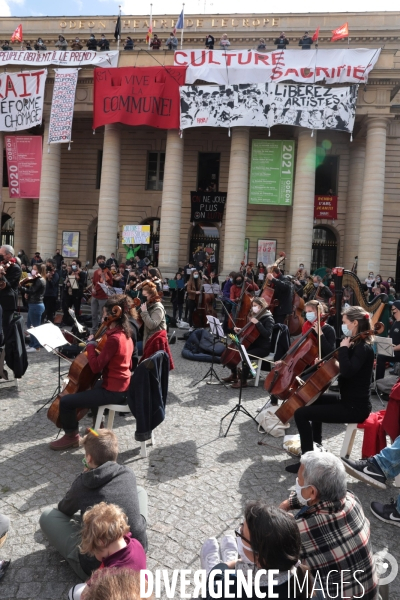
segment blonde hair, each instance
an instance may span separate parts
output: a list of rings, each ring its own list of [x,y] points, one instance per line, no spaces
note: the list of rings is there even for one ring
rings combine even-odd
[[[47,272],[46,268],[46,264],[44,263],[43,262],[40,266],[40,268],[39,272],[41,277],[46,278]]]
[[[117,505],[101,502],[85,512],[82,518],[83,523],[82,532],[82,540],[79,548],[81,553],[92,555],[97,551],[102,551],[106,547],[120,539],[130,531],[126,514]]]
[[[94,463],[97,467],[102,465],[107,462],[116,462],[118,455],[118,443],[117,438],[112,430],[104,429],[100,429],[96,435],[90,432],[83,437],[81,444],[84,448],[86,454],[90,455]]]
[[[140,587],[140,576],[139,572],[126,568],[110,568],[100,569],[94,572],[90,580],[90,586],[86,586],[81,596],[82,600],[141,600]],[[155,599],[152,593],[150,600]]]

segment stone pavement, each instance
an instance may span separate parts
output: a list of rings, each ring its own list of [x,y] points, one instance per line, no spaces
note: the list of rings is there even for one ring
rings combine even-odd
[[[282,449],[282,439],[267,437],[265,446],[258,445],[259,436],[254,422],[242,415],[237,417],[227,438],[220,437],[219,419],[234,406],[238,395],[236,390],[202,384],[192,387],[208,369],[208,364],[188,362],[180,357],[182,341],[172,347],[177,369],[171,372],[166,421],[155,431],[156,443],[145,460],[140,457],[138,444],[134,439],[134,418],[116,416],[114,424],[120,447],[119,462],[131,466],[140,484],[146,487],[149,495],[149,542],[148,563],[149,569],[199,569],[199,550],[205,538],[231,532],[241,521],[242,509],[246,501],[261,498],[277,505],[287,495],[296,478],[283,470],[291,459]],[[11,518],[12,528],[6,543],[0,551],[0,558],[12,558],[12,563],[4,579],[0,581],[0,599],[65,599],[70,586],[77,582],[74,574],[42,536],[38,523],[40,513],[46,506],[53,506],[59,501],[82,468],[82,450],[78,449],[57,453],[50,450],[47,445],[56,435],[55,427],[46,417],[46,411],[36,412],[46,399],[50,397],[56,384],[57,358],[42,351],[37,355],[29,355],[30,366],[18,389],[0,389],[0,510]],[[387,546],[396,559],[400,560],[399,529],[379,521],[369,512],[369,502],[374,499],[387,502],[396,490],[379,491],[353,480],[348,486],[359,496],[371,522],[373,548],[377,551]],[[338,455],[343,438],[344,425],[324,426],[324,445]],[[244,405],[254,414],[256,408],[264,403],[265,396],[261,383],[259,389],[249,388],[244,391]],[[391,584],[392,599],[400,599],[400,578]],[[357,435],[354,457],[359,455],[362,435]],[[374,409],[379,410],[382,406],[374,399]],[[91,421],[85,418],[82,428]],[[294,425],[288,432],[296,433]]]

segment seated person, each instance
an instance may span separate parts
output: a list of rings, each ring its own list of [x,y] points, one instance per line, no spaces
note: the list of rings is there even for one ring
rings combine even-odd
[[[82,539],[80,546],[80,553],[95,557],[101,563],[100,569],[112,567],[119,568],[129,568],[135,571],[146,569],[146,554],[141,544],[131,535],[127,517],[118,505],[102,502],[87,510],[83,516]],[[91,579],[85,584],[78,584],[71,588],[69,595],[69,600],[80,600],[82,592],[86,587],[91,585]]]
[[[98,432],[90,431],[83,439],[82,444],[85,451],[85,457],[82,461],[85,467],[82,473],[76,478],[67,494],[59,503],[57,509],[48,508],[42,514],[39,522],[43,533],[65,559],[80,578],[84,581],[90,576],[92,571],[100,566],[99,561],[79,552],[80,537],[79,533],[82,517],[89,508],[103,501],[118,504],[127,516],[131,534],[147,550],[146,520],[147,516],[147,493],[143,488],[137,487],[135,473],[128,467],[117,464],[118,450],[117,438],[111,430],[102,429]]]
[[[0,513],[0,548],[3,546],[6,540],[10,524],[10,521],[8,517]],[[10,560],[0,560],[0,581],[4,575],[6,570],[10,564]]]
[[[301,457],[301,463],[296,482],[296,491],[280,505],[281,509],[288,511],[299,509],[295,517],[301,535],[301,561],[309,566],[314,576],[318,572],[326,597],[334,597],[341,585],[341,571],[346,571],[351,574],[357,568],[357,579],[351,576],[343,580],[343,598],[361,597],[365,600],[374,600],[377,596],[377,579],[370,539],[370,526],[357,497],[347,489],[346,474],[344,467],[339,458],[328,452],[309,451]]]
[[[221,541],[221,550],[215,537],[206,540],[201,550],[201,568],[206,570],[207,575],[215,570],[213,597],[210,593],[210,578],[207,598],[252,598],[262,597],[271,598],[273,593],[280,599],[295,598],[312,598],[313,578],[307,568],[300,564],[301,542],[298,528],[293,517],[278,508],[266,505],[259,501],[246,504],[243,523],[235,530],[236,540],[231,536],[225,536]],[[259,582],[261,595],[256,595],[257,589],[253,586],[252,595],[247,595],[243,586],[239,596],[238,572],[242,570],[245,580],[250,570],[253,583],[258,571],[271,569],[278,570],[280,574],[274,574],[275,584],[272,589],[268,589],[268,574],[261,574]],[[228,582],[224,586],[225,572],[233,569],[236,574],[230,574]],[[222,586],[222,593],[216,594],[217,586]],[[300,593],[299,587],[304,585],[303,593]]]
[[[376,455],[365,460],[359,460],[355,461],[346,458],[342,458],[346,470],[351,476],[372,486],[378,489],[386,489],[386,480],[393,479],[400,474],[400,436],[398,436],[391,445],[384,448]],[[395,504],[393,498],[389,504],[383,504],[379,502],[372,502],[370,506],[372,513],[382,521],[398,527],[400,526],[400,493]]]
[[[126,569],[107,568],[96,571],[91,578],[91,585],[86,587],[82,594],[82,600],[125,600],[127,597],[130,600],[141,600],[142,596],[140,586],[140,576],[138,572],[131,569]],[[154,596],[150,595],[150,600],[154,600]]]

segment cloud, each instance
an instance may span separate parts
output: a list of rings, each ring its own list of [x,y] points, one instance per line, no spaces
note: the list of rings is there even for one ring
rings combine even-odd
[[[11,16],[11,11],[9,6],[6,0],[0,0],[0,16],[5,17]]]

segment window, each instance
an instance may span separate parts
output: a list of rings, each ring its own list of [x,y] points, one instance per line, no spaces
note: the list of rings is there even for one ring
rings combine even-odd
[[[198,191],[212,190],[213,191],[219,191],[219,177],[220,157],[220,153],[206,153],[200,152],[198,159],[198,188],[197,186]]]
[[[326,195],[330,193],[333,195],[337,195],[337,184],[339,164],[339,157],[330,155],[328,156],[322,156],[317,151],[317,163],[315,177],[315,195]]]
[[[148,155],[146,185],[146,190],[162,190],[163,188],[164,169],[165,163],[165,152],[149,152]]]
[[[101,183],[102,163],[103,154],[103,150],[98,150],[97,157],[97,163],[96,182],[96,189],[100,189]]]

